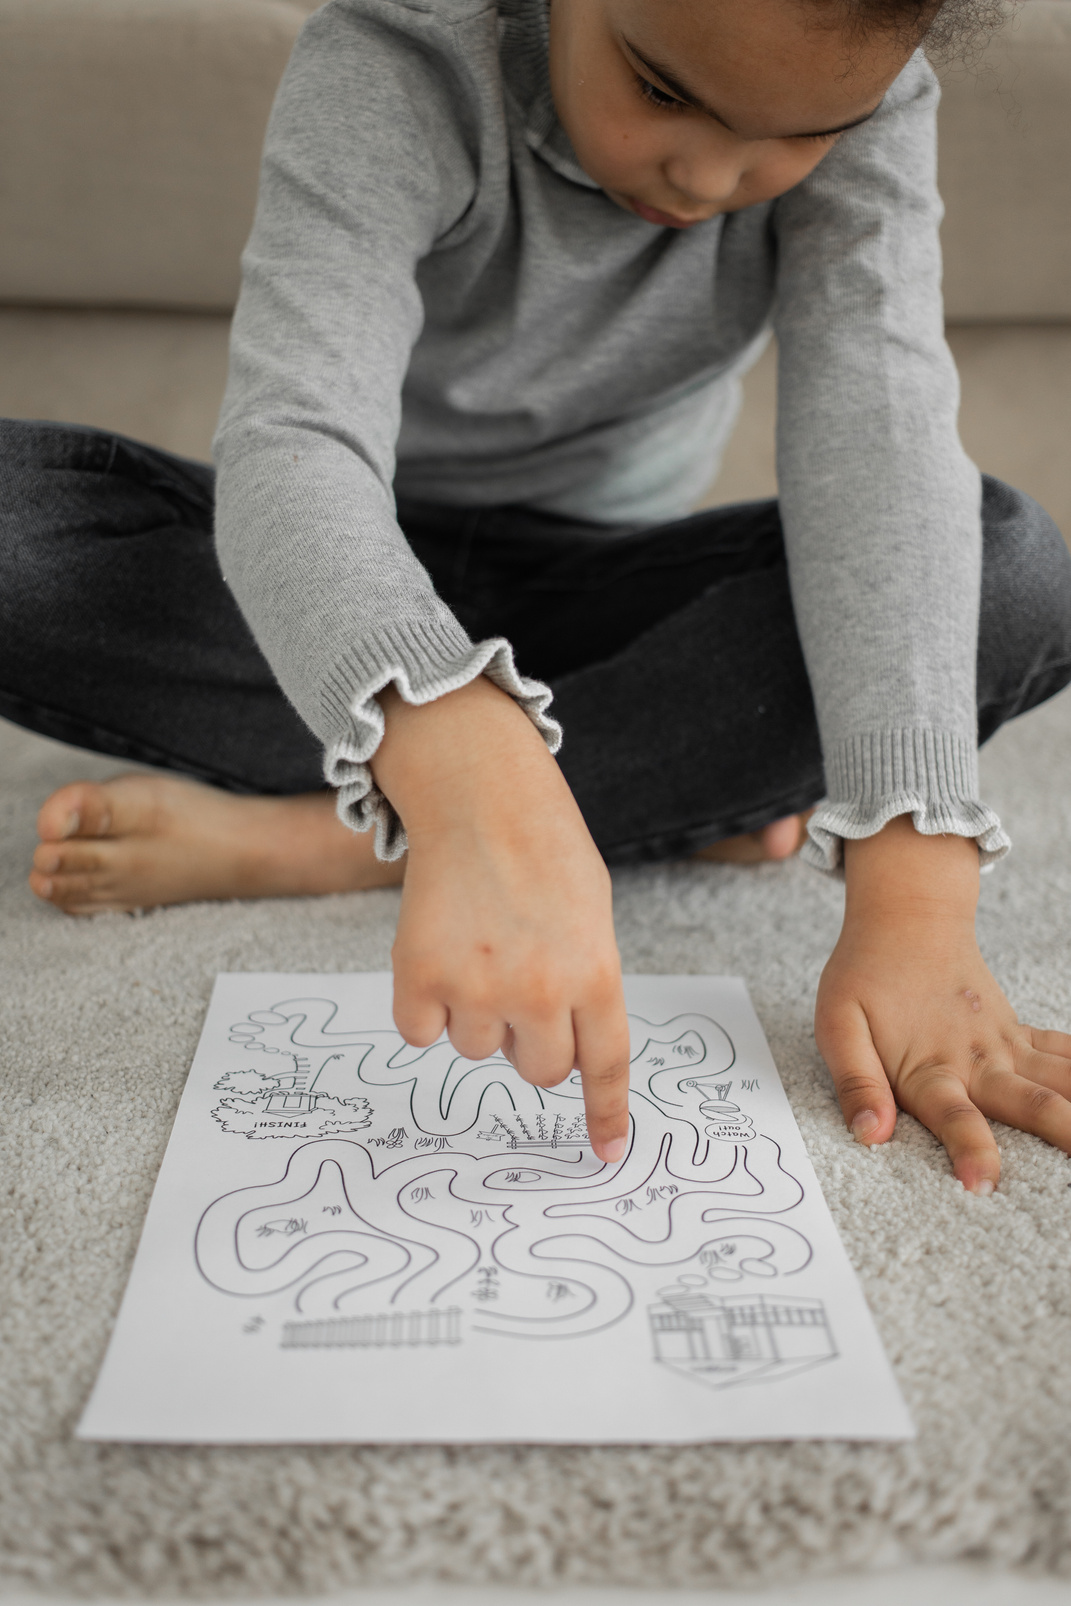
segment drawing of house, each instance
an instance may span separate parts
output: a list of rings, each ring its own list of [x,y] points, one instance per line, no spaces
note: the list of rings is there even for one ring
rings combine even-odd
[[[784,1377],[834,1358],[837,1352],[821,1300],[748,1294],[717,1296],[693,1287],[680,1285],[660,1291],[660,1303],[648,1308],[656,1361],[713,1388]]]

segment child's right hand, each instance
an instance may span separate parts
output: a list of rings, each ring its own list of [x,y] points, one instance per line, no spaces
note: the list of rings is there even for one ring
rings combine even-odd
[[[454,1047],[469,1059],[485,1059],[501,1048],[524,1079],[543,1088],[558,1085],[577,1068],[581,1071],[589,1136],[596,1155],[611,1164],[623,1157],[628,1137],[629,1037],[613,922],[610,878],[560,770],[528,717],[507,694],[483,678],[424,706],[406,704],[392,687],[380,694],[387,732],[371,764],[377,783],[401,816],[409,837],[409,855],[393,957],[395,1022],[405,1040],[418,1048],[432,1044],[445,1028]]]

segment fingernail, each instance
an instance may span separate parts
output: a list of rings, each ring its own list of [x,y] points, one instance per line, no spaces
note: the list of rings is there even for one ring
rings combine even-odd
[[[39,862],[36,867],[41,872],[47,874],[57,871],[60,867],[60,858],[58,854],[48,855],[44,862]]]
[[[61,838],[66,839],[73,835],[79,828],[81,817],[79,811],[74,811],[68,815]]]
[[[981,1179],[969,1190],[977,1195],[987,1196],[993,1194],[995,1190],[995,1185],[993,1181],[989,1179]]]
[[[865,1110],[858,1113],[853,1119],[851,1126],[851,1132],[854,1139],[861,1143],[867,1143],[870,1137],[877,1129],[880,1124],[880,1120],[877,1114],[871,1110]]]
[[[53,884],[51,880],[44,880],[41,884],[39,895],[43,900],[51,900],[53,892]]]
[[[601,1157],[607,1164],[614,1164],[621,1160],[625,1152],[627,1141],[627,1137],[620,1137],[609,1141],[603,1144]]]

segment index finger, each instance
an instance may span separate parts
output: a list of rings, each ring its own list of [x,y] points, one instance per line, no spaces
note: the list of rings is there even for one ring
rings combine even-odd
[[[573,1010],[573,1021],[576,1045],[576,1065],[581,1074],[588,1134],[594,1153],[606,1163],[615,1164],[625,1156],[629,1137],[628,1089],[629,1085],[629,1033],[622,989],[618,985],[604,1000]]]

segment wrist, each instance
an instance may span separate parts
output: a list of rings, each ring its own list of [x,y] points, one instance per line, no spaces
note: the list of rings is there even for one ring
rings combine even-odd
[[[916,831],[910,816],[904,815],[891,821],[872,837],[844,843],[846,895],[845,924],[878,922],[908,924],[931,929],[973,927],[979,890],[979,855],[974,839],[951,835],[926,836]]]
[[[512,813],[530,815],[534,800],[548,785],[560,787],[572,801],[561,775],[538,730],[513,698],[482,676],[462,688],[422,705],[407,704],[392,685],[378,695],[385,718],[385,734],[370,764],[377,784],[401,816],[410,839],[462,826],[484,832],[489,819],[504,823]]]

